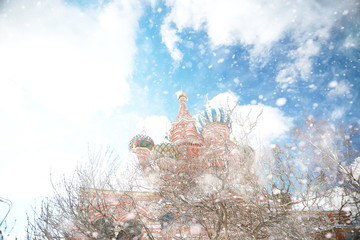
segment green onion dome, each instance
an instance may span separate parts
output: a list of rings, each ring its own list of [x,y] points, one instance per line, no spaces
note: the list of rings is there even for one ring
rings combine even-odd
[[[165,142],[164,143],[158,144],[155,145],[153,149],[153,155],[154,159],[157,159],[162,157],[177,158],[180,156],[180,153],[177,147],[171,143]]]
[[[138,147],[150,149],[151,151],[154,146],[154,141],[149,136],[141,134],[139,134],[132,138],[132,139],[129,144],[129,149],[138,148]]]

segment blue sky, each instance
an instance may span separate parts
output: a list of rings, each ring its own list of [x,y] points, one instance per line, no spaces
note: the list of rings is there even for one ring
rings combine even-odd
[[[308,115],[346,124],[359,123],[360,109],[360,5],[355,0],[337,1],[313,1],[207,0],[115,0],[111,1],[15,0],[5,0],[0,3],[0,177],[1,185],[0,196],[13,200],[14,206],[7,224],[17,219],[15,233],[22,232],[29,206],[51,192],[50,171],[55,176],[71,172],[76,164],[87,159],[88,149],[94,150],[109,146],[120,155],[120,161],[126,160],[128,141],[145,126],[148,133],[158,142],[178,112],[176,93],[182,88],[189,95],[188,108],[195,115],[204,108],[207,93],[213,106],[218,106],[227,102],[238,105],[237,114],[245,114],[251,110],[254,115],[263,108],[263,114],[254,140],[263,145],[268,145],[284,138],[294,125]]]

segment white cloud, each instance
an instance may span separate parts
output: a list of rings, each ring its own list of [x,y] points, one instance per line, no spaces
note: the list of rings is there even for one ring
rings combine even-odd
[[[18,219],[14,232],[23,231],[27,219],[23,207],[34,203],[33,198],[48,194],[51,189],[49,181],[51,168],[54,175],[73,169],[77,162],[87,158],[88,143],[94,143],[115,146],[121,145],[125,149],[139,117],[135,114],[124,114],[114,109],[127,103],[132,94],[127,80],[134,70],[134,55],[137,49],[135,43],[138,21],[142,13],[141,1],[112,1],[98,8],[88,8],[84,10],[60,0],[37,1],[33,0],[19,0],[17,1],[2,1],[0,11],[0,80],[0,143],[3,148],[0,154],[0,180],[2,184],[2,195],[17,203],[8,219],[9,223],[13,217]]]
[[[237,106],[240,97],[231,91],[227,91],[229,92],[221,93],[217,95],[209,101],[211,106],[217,108],[232,109]]]
[[[30,98],[42,103],[45,108],[72,119],[77,118],[82,121],[99,111],[110,112],[113,107],[124,105],[129,97],[130,91],[126,79],[133,71],[133,57],[136,51],[135,41],[137,25],[137,21],[141,13],[141,9],[135,5],[136,1],[116,1],[108,4],[98,10],[93,9],[83,10],[65,3],[59,0],[44,1],[39,5],[34,1],[13,1],[3,4],[3,13],[0,23],[0,35],[4,37],[0,38],[0,63],[3,69],[0,74],[1,78],[15,83],[27,93]]]
[[[136,129],[137,133],[141,133],[143,131],[154,140],[155,144],[158,144],[165,140],[164,139],[166,133],[169,134],[169,131],[171,127],[171,121],[165,116],[159,116],[153,115],[139,121],[136,127]]]
[[[169,17],[167,17],[164,22],[165,22],[161,27],[160,34],[161,32],[162,38],[162,43],[163,41],[168,49],[169,49],[171,56],[174,60],[177,65],[181,60],[182,60],[183,56],[182,52],[177,48],[176,44],[181,41],[180,37],[176,34],[176,30],[170,27],[170,22]]]
[[[293,126],[293,119],[285,115],[280,109],[265,105],[245,105],[243,106],[239,106],[237,112],[235,113],[238,119],[244,119],[251,122],[247,123],[249,124],[255,122],[257,116],[259,116],[257,123],[255,127],[248,137],[250,144],[255,148],[265,147],[266,149],[271,144],[282,139],[286,138],[288,133]],[[237,126],[235,121],[233,128],[235,134],[238,128],[240,134],[236,137],[240,140],[245,136],[241,135],[247,132],[241,131],[244,126]],[[245,129],[249,129],[252,127],[245,125]]]
[[[334,109],[332,113],[331,112],[331,117],[334,121],[335,120],[339,119],[343,117],[345,113],[345,109],[341,107],[337,107],[339,108]]]
[[[146,2],[148,2],[151,6],[152,8],[156,8],[155,7],[158,2],[158,0],[146,0]],[[160,12],[161,12],[161,8],[158,8],[157,11]]]
[[[171,9],[163,24],[161,33],[164,41],[175,61],[182,60],[177,56],[183,56],[176,45],[182,41],[178,34],[188,28],[205,31],[209,37],[210,45],[214,48],[226,45],[243,45],[248,49],[252,62],[256,64],[264,64],[274,44],[289,35],[295,49],[289,53],[290,63],[281,69],[277,81],[281,82],[299,78],[306,79],[311,72],[312,66],[312,57],[317,55],[322,44],[326,43],[330,35],[330,30],[333,25],[342,15],[333,12],[343,12],[352,7],[355,1],[331,1],[324,4],[314,1],[290,1],[276,0],[272,1],[252,0],[215,0],[211,1],[201,0],[167,0],[166,5]]]
[[[294,83],[295,79],[297,75],[297,72],[294,66],[288,66],[287,68],[281,69],[276,77],[276,82],[283,83],[287,83],[291,84]]]
[[[239,43],[247,45],[254,45],[254,50],[259,51],[266,46],[279,39],[285,27],[288,23],[280,19],[276,14],[280,11],[274,7],[277,4],[265,4],[261,2],[228,0],[224,1],[207,1],[203,0],[199,1],[190,0],[180,1],[169,0],[165,3],[172,9],[168,16],[171,22],[175,24],[180,33],[184,28],[192,28],[196,30],[202,29],[206,30],[211,40],[211,44],[215,47],[222,45],[233,45]],[[291,15],[289,12],[285,15]],[[267,10],[272,8],[272,11]]]
[[[312,40],[311,38],[306,40],[306,42],[300,43],[298,48],[295,50],[290,52],[288,55],[292,60],[290,60],[289,64],[283,66],[276,77],[276,81],[281,83],[286,82],[291,84],[300,78],[306,80],[311,73],[312,69],[312,62],[311,58],[319,53],[320,48],[321,44],[327,39],[323,39],[322,35],[316,35],[312,38],[317,38],[317,41]]]
[[[335,81],[333,81],[329,83],[329,87],[333,88],[328,92],[327,96],[331,98],[336,97],[344,97],[348,94],[350,94],[350,90],[351,88],[347,82],[345,81],[340,81],[339,83]]]
[[[295,60],[296,58],[295,65],[298,70],[299,68],[299,72],[302,79],[306,79],[310,73],[312,68],[312,63],[310,59],[312,57],[317,55],[319,51],[320,47],[320,43],[319,42],[315,42],[311,39],[308,39],[305,44],[304,44],[297,49],[295,55]]]
[[[343,46],[345,46],[343,47],[347,49],[350,48],[355,48],[359,47],[360,40],[359,42],[358,38],[354,37],[351,35],[349,35],[345,40]]]

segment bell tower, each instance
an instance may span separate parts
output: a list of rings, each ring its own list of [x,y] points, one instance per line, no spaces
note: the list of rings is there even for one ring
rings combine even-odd
[[[172,126],[170,130],[170,141],[178,147],[183,156],[186,160],[190,160],[198,157],[201,149],[203,145],[203,140],[202,138],[196,129],[196,121],[191,115],[187,107],[186,103],[187,99],[187,95],[182,91],[178,96],[179,106],[179,110],[176,119],[172,122]]]

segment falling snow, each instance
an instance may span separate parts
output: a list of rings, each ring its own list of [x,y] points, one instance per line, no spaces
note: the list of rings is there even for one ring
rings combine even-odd
[[[2,187],[2,197],[9,197],[15,202],[30,209],[33,199],[50,192],[49,172],[55,175],[67,174],[87,153],[89,146],[109,146],[116,149],[120,162],[125,162],[128,138],[147,127],[139,126],[146,122],[154,127],[149,132],[159,140],[169,128],[171,119],[177,114],[177,101],[175,93],[182,89],[188,96],[188,108],[191,113],[197,114],[206,103],[206,95],[211,100],[227,97],[234,107],[234,112],[244,118],[256,119],[256,114],[262,113],[257,125],[251,134],[239,133],[240,126],[232,122],[234,138],[238,141],[245,139],[260,145],[265,149],[275,149],[278,143],[292,143],[291,130],[304,119],[311,121],[318,119],[331,122],[335,125],[360,125],[360,82],[359,39],[360,25],[355,23],[360,17],[358,1],[260,1],[256,0],[232,1],[202,1],[160,0],[137,1],[131,0],[95,1],[61,0],[50,1],[31,0],[27,1],[2,1],[0,5],[0,63],[2,67],[0,74],[0,118],[2,151],[0,157],[0,182],[5,183]],[[7,219],[8,224],[19,216],[13,232],[21,234],[26,223],[25,209],[14,207]],[[208,191],[215,192],[219,187],[216,180],[204,177],[199,179]],[[350,164],[357,175],[359,171],[356,165],[358,158],[352,158]],[[301,142],[291,150],[295,152],[306,144]],[[275,179],[275,175],[270,174],[263,177],[268,181]],[[298,169],[311,169],[304,163],[300,163]],[[298,185],[310,184],[303,179],[299,178]],[[326,168],[316,166],[315,170],[319,173]],[[19,174],[29,181],[18,181]],[[328,233],[325,238],[336,237]],[[212,101],[217,107],[220,102]],[[351,142],[357,140],[346,137]],[[194,233],[197,225],[193,223]],[[22,189],[21,193],[13,189]]]
[[[283,106],[287,103],[287,99],[285,98],[278,98],[276,101],[276,105],[279,107]]]

